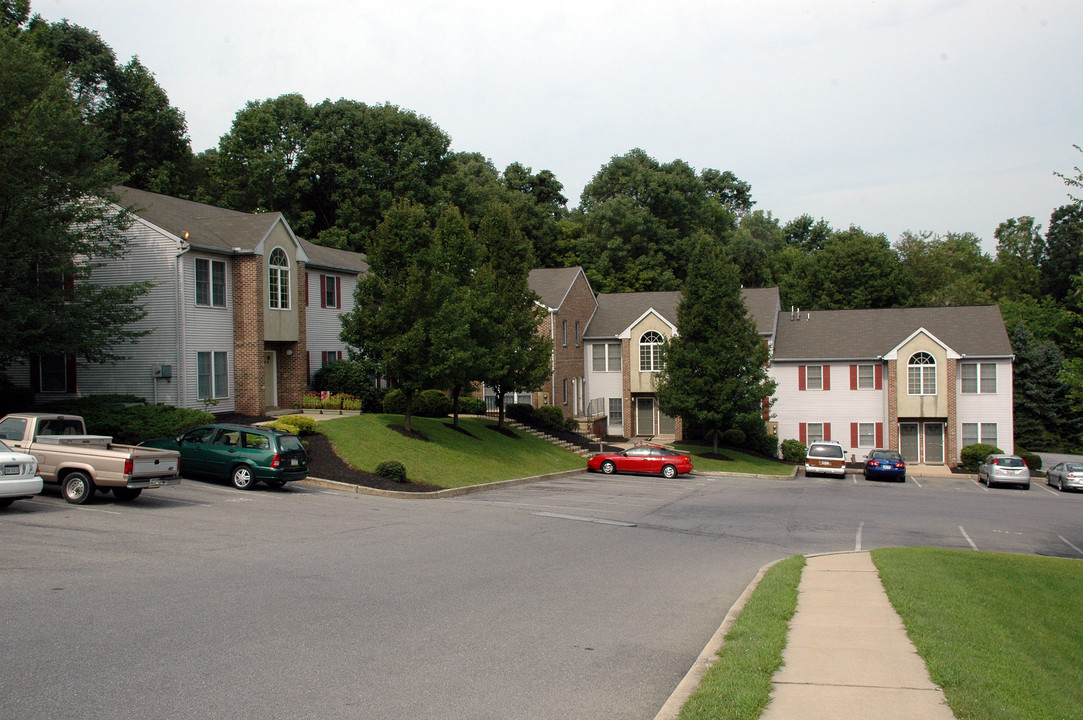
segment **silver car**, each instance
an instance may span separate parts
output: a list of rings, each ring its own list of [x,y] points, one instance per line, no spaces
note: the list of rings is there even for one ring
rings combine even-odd
[[[985,458],[979,466],[979,482],[985,482],[990,489],[995,484],[1007,484],[1016,485],[1029,490],[1031,482],[1029,468],[1020,456],[1001,454],[991,454]]]
[[[1083,490],[1083,463],[1071,462],[1062,462],[1049,469],[1047,473],[1047,484],[1056,487],[1061,491],[1073,490]]]
[[[42,492],[42,480],[38,473],[38,464],[34,456],[12,450],[0,440],[0,508],[6,507],[16,500],[33,496]]]

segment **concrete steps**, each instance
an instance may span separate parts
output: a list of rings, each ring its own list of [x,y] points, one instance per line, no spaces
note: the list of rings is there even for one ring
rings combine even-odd
[[[507,425],[521,432],[537,437],[557,446],[568,450],[584,458],[588,458],[596,453],[596,451],[589,450],[573,443],[566,441],[540,430],[528,426],[513,420],[505,419]]]

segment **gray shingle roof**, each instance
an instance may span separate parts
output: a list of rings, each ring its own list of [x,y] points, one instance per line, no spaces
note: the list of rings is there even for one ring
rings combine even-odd
[[[189,232],[188,243],[194,247],[213,251],[230,252],[237,248],[247,252],[252,252],[276,223],[283,219],[282,213],[246,213],[117,185],[113,190],[118,196],[121,204],[143,219],[179,237]],[[357,273],[365,272],[368,268],[364,254],[317,245],[304,239],[298,238],[311,266]]]
[[[546,268],[534,269],[530,271],[528,281],[529,287],[540,297],[543,304],[550,309],[558,309],[562,303],[575,279],[582,271],[581,267],[576,266],[567,268]]]
[[[677,305],[680,299],[680,291],[663,292],[636,292],[599,294],[598,299],[598,309],[593,319],[586,329],[584,336],[592,338],[615,337],[627,328],[648,310],[652,308],[673,325],[677,323]],[[742,297],[760,333],[771,333],[778,316],[779,296],[777,288],[742,288]]]
[[[998,306],[979,306],[820,311],[801,311],[799,320],[792,320],[789,310],[779,313],[773,356],[773,361],[875,359],[884,356],[922,327],[956,352],[971,357],[1007,357],[1013,354]]]

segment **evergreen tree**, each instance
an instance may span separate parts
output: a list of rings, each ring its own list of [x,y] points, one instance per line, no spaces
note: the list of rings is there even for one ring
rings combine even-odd
[[[1037,340],[1024,323],[1017,323],[1011,334],[1010,339],[1016,358],[1014,368],[1014,433],[1016,447],[1034,451],[1055,452],[1074,447],[1078,441],[1079,422],[1072,409],[1068,389],[1061,377],[1064,358],[1058,346],[1050,340]]]
[[[661,410],[672,417],[680,416],[686,425],[702,428],[712,437],[716,453],[720,434],[735,425],[740,417],[759,411],[764,400],[774,392],[775,384],[767,375],[768,346],[759,335],[742,299],[737,269],[714,243],[704,239],[697,247],[677,309],[677,333],[663,348],[663,367],[657,381],[657,395]]]

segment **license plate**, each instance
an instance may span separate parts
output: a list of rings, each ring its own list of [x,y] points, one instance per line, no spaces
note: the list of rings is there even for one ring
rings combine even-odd
[[[16,465],[4,465],[4,475],[16,475],[20,474],[20,466]]]
[[[295,458],[294,458],[290,460],[290,464],[291,466],[295,466],[299,465],[299,461]]]

